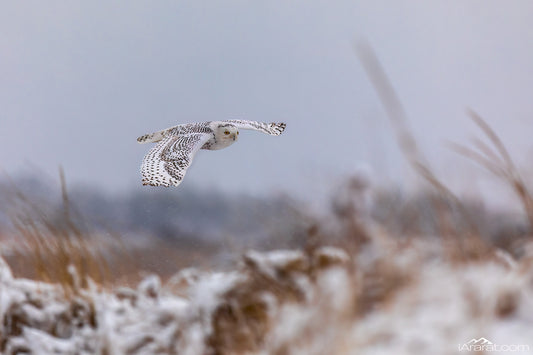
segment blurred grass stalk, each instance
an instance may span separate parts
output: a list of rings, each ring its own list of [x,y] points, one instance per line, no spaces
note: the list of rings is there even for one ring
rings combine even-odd
[[[392,125],[397,138],[398,144],[403,154],[415,171],[441,193],[457,202],[457,198],[437,177],[434,173],[429,163],[417,146],[416,141],[408,126],[408,119],[402,104],[390,82],[383,68],[371,46],[365,42],[358,42],[355,48],[357,54],[366,72],[378,95]]]
[[[108,264],[99,247],[98,243],[95,243],[90,233],[79,226],[81,218],[73,219],[74,212],[70,204],[63,170],[61,167],[59,173],[60,177],[62,200],[62,211],[47,210],[29,198],[20,190],[16,190],[14,203],[17,207],[11,217],[12,222],[16,233],[23,242],[23,249],[16,251],[16,258],[27,264],[23,265],[25,270],[34,270],[36,279],[52,283],[60,284],[67,295],[75,295],[82,289],[89,288],[90,279],[98,284],[103,284],[110,272]]]
[[[460,154],[476,162],[508,184],[518,197],[526,214],[529,223],[530,231],[533,227],[533,199],[520,173],[502,141],[482,117],[472,110],[468,110],[469,115],[482,131],[489,140],[493,147],[488,145],[481,140],[477,139],[474,140],[474,146],[477,150],[458,144],[453,144],[452,148]]]
[[[469,214],[462,202],[435,174],[429,163],[417,146],[416,141],[408,126],[408,120],[404,108],[373,49],[368,43],[361,41],[355,44],[356,53],[377,93],[395,132],[401,151],[414,170],[437,191],[442,198],[440,201],[434,200],[433,209],[440,224],[440,236],[456,244],[450,249],[454,254],[463,253],[470,258],[473,252],[477,254],[487,252],[491,249],[483,239],[474,222],[467,223],[467,228],[460,230],[448,216],[455,208],[460,212],[467,222],[469,222]],[[469,114],[474,121],[488,138],[494,149],[477,139],[474,143],[479,152],[461,145],[454,145],[454,149],[463,155],[477,162],[509,184],[519,198],[521,202],[529,223],[530,231],[533,226],[533,200],[524,181],[504,145],[497,135],[479,115],[470,110]],[[443,206],[442,200],[450,201],[451,205]],[[457,243],[462,244],[462,247],[457,248]]]

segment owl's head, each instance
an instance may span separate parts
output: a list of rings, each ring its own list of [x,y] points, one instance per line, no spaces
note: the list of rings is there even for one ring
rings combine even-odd
[[[215,133],[218,141],[222,142],[228,145],[234,142],[238,139],[239,132],[236,126],[232,125],[233,124],[223,123],[225,124],[220,124],[217,126],[216,133]]]

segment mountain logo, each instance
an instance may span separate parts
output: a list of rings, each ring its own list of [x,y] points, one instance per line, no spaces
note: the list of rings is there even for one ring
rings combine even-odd
[[[487,339],[483,337],[480,337],[482,338],[476,339],[474,338],[467,342],[466,344],[476,345],[493,344],[492,342]]]

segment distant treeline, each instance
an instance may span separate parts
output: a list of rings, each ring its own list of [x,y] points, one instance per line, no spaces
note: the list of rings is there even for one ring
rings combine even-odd
[[[28,210],[28,205],[38,206],[40,210],[57,215],[57,219],[61,219],[64,212],[66,198],[70,215],[81,228],[86,228],[96,231],[116,232],[124,236],[148,235],[168,240],[178,240],[182,243],[206,242],[211,243],[230,238],[250,245],[268,244],[270,240],[278,239],[278,232],[291,230],[296,222],[295,201],[283,196],[260,198],[244,195],[230,195],[215,191],[202,191],[192,188],[149,188],[127,192],[112,193],[90,186],[75,186],[66,188],[66,197],[62,192],[61,186],[59,182],[41,180],[34,176],[26,176],[15,180],[0,182],[0,230],[9,229],[10,215],[23,209]]]
[[[168,188],[143,188],[128,192],[112,193],[90,186],[75,186],[67,188],[56,181],[45,181],[34,176],[27,176],[13,180],[0,182],[0,232],[8,230],[13,212],[36,213],[46,213],[52,216],[51,220],[59,226],[65,216],[65,203],[69,210],[69,215],[80,228],[86,228],[89,234],[94,232],[117,233],[124,237],[147,236],[189,247],[230,243],[239,248],[252,248],[269,249],[289,247],[301,247],[310,242],[317,242],[317,238],[324,239],[321,244],[333,243],[331,236],[335,228],[354,227],[365,229],[373,225],[378,225],[390,234],[403,238],[416,235],[433,236],[442,234],[444,229],[459,236],[474,234],[504,249],[513,250],[529,233],[523,217],[501,211],[489,211],[481,201],[465,201],[451,200],[431,190],[408,194],[398,189],[377,189],[361,183],[356,177],[347,178],[323,204],[319,211],[310,211],[304,203],[286,196],[272,196],[259,198],[241,194],[226,194],[220,191],[196,189],[192,187]],[[29,205],[39,207],[28,209]]]

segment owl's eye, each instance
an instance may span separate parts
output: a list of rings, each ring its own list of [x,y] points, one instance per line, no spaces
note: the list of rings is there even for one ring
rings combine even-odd
[[[227,130],[225,130],[224,133],[225,135],[229,135],[231,133]]]

